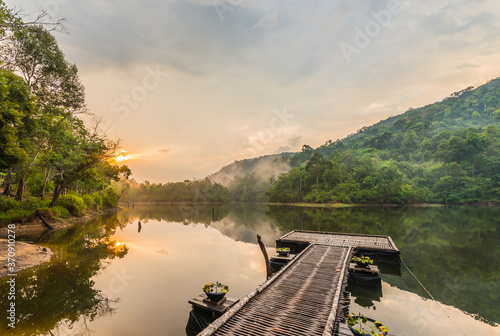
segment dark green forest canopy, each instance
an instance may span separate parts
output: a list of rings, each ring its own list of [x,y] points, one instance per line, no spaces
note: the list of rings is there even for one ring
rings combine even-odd
[[[439,102],[416,109],[411,109],[401,115],[389,118],[370,127],[365,127],[349,137],[315,149],[305,145],[301,152],[291,158],[292,170],[280,176],[267,193],[270,201],[293,202],[395,203],[402,204],[423,202],[450,203],[497,202],[500,198],[500,79],[496,79],[476,89],[469,87]]]
[[[55,38],[50,31],[62,27],[60,21],[54,23],[40,22],[25,22],[0,0],[0,190],[4,197],[0,201],[3,206],[3,211],[25,206],[18,203],[9,202],[8,197],[14,197],[22,203],[27,198],[40,197],[42,206],[56,206],[60,195],[71,191],[83,194],[100,193],[108,195],[104,191],[110,187],[112,181],[128,177],[131,172],[126,166],[118,166],[114,160],[120,142],[110,140],[99,128],[99,121],[87,126],[79,116],[89,114],[85,105],[85,90],[79,78],[77,66],[67,61]],[[5,220],[25,216],[19,213],[5,216]],[[48,14],[44,11],[37,17],[41,20],[47,18]],[[51,201],[44,202],[45,197],[50,197]],[[26,211],[36,210],[28,206]]]

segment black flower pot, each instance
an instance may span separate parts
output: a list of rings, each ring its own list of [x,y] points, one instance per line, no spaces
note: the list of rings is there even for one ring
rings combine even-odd
[[[289,256],[290,251],[277,251],[280,256],[284,256],[285,257]]]
[[[205,292],[207,296],[210,301],[217,302],[221,300],[225,297],[226,293],[221,292],[215,293]]]

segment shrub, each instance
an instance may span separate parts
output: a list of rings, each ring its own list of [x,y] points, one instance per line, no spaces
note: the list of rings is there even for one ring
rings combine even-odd
[[[61,218],[69,217],[70,214],[68,210],[65,208],[61,206],[55,206],[51,208],[50,209],[54,217],[63,217]]]
[[[46,219],[52,219],[54,216],[50,208],[38,208],[37,210],[36,208],[35,214],[38,214],[42,216]]]
[[[47,208],[49,202],[46,200],[42,200],[38,198],[30,197],[28,197],[22,204],[23,208],[26,209],[34,209],[32,210],[39,208]]]
[[[3,223],[8,224],[16,222],[25,221],[30,221],[34,219],[34,211],[30,210],[18,209],[11,209],[3,213],[2,211],[0,214],[0,222]]]
[[[98,208],[96,203],[91,195],[85,194],[87,195],[83,195],[82,198],[85,204],[86,209],[92,209],[96,210]]]
[[[17,201],[8,197],[2,197],[4,196],[0,197],[0,211],[6,211],[12,209],[19,209],[20,207],[20,202]]]
[[[71,215],[79,217],[82,216],[85,210],[85,203],[83,199],[78,196],[74,194],[67,194],[65,195],[61,195],[57,201],[57,205],[59,205],[65,208],[69,211]]]
[[[97,209],[102,206],[102,201],[101,196],[100,194],[96,192],[91,195],[93,199],[95,204],[96,204]]]
[[[102,201],[102,205],[106,208],[113,208],[117,206],[120,195],[112,190],[113,189],[108,189],[101,195]]]

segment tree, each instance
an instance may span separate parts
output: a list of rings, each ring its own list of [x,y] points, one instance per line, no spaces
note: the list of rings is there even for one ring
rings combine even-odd
[[[12,170],[18,164],[27,159],[27,154],[23,144],[20,133],[20,129],[24,126],[24,121],[32,115],[34,107],[31,101],[28,89],[23,80],[11,73],[0,69],[0,170],[7,169],[8,171],[4,185],[4,194],[11,197]]]
[[[18,167],[17,171],[19,178],[16,198],[23,199],[24,186],[27,175],[40,155],[45,151],[50,150],[49,142],[54,133],[62,124],[67,119],[85,111],[84,96],[84,89],[78,77],[78,72],[76,66],[67,62],[54,37],[40,25],[24,26],[21,31],[4,49],[2,55],[2,67],[9,69],[19,74],[25,81],[31,93],[35,98],[39,111],[36,115],[32,115],[29,121],[34,125],[33,129],[25,133],[27,139],[25,148],[28,155],[27,159]]]

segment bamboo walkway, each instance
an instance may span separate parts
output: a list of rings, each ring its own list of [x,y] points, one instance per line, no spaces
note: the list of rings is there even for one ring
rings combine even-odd
[[[295,262],[291,262],[265,284],[250,298],[243,299],[238,306],[234,307],[228,312],[205,329],[199,336],[215,335],[331,335],[336,316],[341,289],[352,252],[352,248],[316,245],[311,245],[299,255]]]
[[[307,243],[307,247],[270,279],[235,305],[201,332],[198,336],[227,335],[242,336],[254,335],[287,336],[293,335],[322,336],[332,336],[335,323],[339,336],[349,335],[347,328],[336,321],[339,306],[348,274],[349,263],[355,248],[377,250],[399,255],[399,251],[390,237],[384,236],[317,232],[307,231],[293,231],[278,239],[277,244]]]

